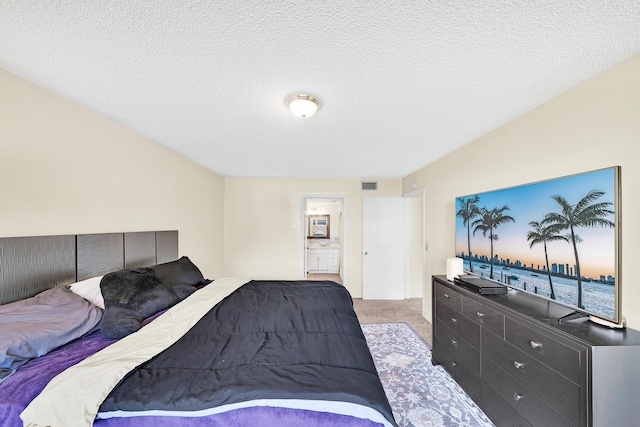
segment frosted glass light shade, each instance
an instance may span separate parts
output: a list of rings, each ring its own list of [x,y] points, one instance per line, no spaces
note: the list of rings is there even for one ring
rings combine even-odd
[[[305,118],[311,117],[317,110],[319,106],[319,100],[313,96],[309,95],[301,94],[292,96],[287,100],[287,104],[292,113],[298,117]]]

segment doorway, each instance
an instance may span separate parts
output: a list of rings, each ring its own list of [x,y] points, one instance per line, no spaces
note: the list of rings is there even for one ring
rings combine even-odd
[[[431,284],[425,284],[425,258],[427,249],[424,238],[425,208],[425,198],[424,187],[404,194],[403,196],[407,201],[408,212],[407,221],[408,238],[407,241],[407,291],[410,298],[423,298],[423,316],[424,314],[424,305],[432,303],[429,301],[425,301],[425,287]]]
[[[306,280],[330,280],[343,284],[346,268],[346,196],[314,196],[308,195],[303,197],[302,204],[301,224],[302,274],[302,278]]]

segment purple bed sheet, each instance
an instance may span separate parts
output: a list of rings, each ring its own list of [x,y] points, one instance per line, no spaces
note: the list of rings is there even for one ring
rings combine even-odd
[[[342,415],[294,409],[267,407],[254,407],[240,409],[204,417],[160,417],[152,416],[128,418],[114,418],[96,421],[94,425],[101,427],[158,427],[179,425],[186,427],[229,427],[252,426],[270,427],[295,426],[316,427],[337,425],[345,427],[368,427],[381,426],[381,424],[368,420]],[[103,337],[99,330],[83,338],[76,340],[42,357],[32,360],[20,368],[16,373],[0,384],[0,427],[19,427],[23,426],[20,414],[30,401],[38,395],[51,379],[64,370],[116,341]]]
[[[67,368],[79,362],[90,355],[110,345],[115,340],[110,340],[103,336],[98,330],[85,337],[71,342],[39,358],[31,360],[3,382],[0,386],[0,427],[15,427],[22,426],[22,420],[18,417],[22,411],[44,388],[51,379]]]

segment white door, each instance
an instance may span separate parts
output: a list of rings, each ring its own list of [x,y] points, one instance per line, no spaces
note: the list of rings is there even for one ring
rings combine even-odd
[[[401,197],[364,197],[363,202],[363,299],[406,299],[406,233],[407,229],[406,220],[406,199]]]

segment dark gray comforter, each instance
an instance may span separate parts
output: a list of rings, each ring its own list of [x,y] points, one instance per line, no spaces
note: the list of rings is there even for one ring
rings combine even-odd
[[[152,409],[174,411],[195,411],[227,404],[260,399],[305,399],[347,401],[375,408],[395,425],[390,407],[353,308],[351,298],[344,287],[333,282],[281,281],[251,281],[234,292],[217,305],[175,344],[128,375],[110,394],[99,409],[101,413],[120,410],[137,411]]]

